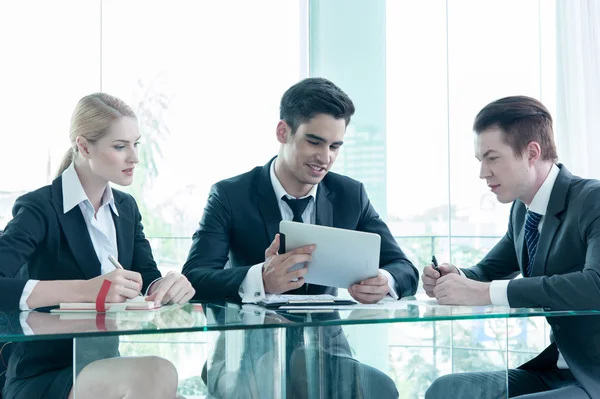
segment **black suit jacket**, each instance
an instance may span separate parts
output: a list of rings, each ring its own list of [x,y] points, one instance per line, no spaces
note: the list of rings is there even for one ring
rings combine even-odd
[[[217,183],[212,187],[199,228],[195,233],[189,255],[182,270],[196,290],[195,299],[206,300],[240,299],[238,291],[250,267],[265,261],[265,252],[278,232],[281,215],[270,177],[271,161],[262,167],[257,167],[246,173]],[[316,224],[379,234],[381,239],[380,267],[388,271],[396,279],[398,296],[414,295],[418,282],[418,272],[399,247],[385,223],[381,220],[371,204],[362,183],[347,177],[329,172],[319,185],[316,197]],[[336,294],[337,289],[311,284],[288,293],[295,294]],[[229,260],[231,268],[224,268]]]
[[[507,291],[510,307],[544,307],[553,310],[600,310],[600,181],[573,176],[564,166],[559,165],[560,171],[553,188],[541,232],[531,277],[511,280]],[[528,368],[547,368],[554,367],[558,358],[557,345],[573,374],[592,398],[600,398],[600,314],[596,316],[560,317],[549,317],[555,342],[541,354],[523,367]],[[520,201],[515,201],[512,206],[507,233],[477,266],[462,270],[468,278],[483,281],[488,281],[511,278],[524,270],[528,261],[524,237],[526,206]]]
[[[101,268],[81,211],[78,205],[65,214],[63,210],[62,181],[60,176],[52,184],[24,195],[16,200],[13,209],[13,219],[8,223],[0,240],[0,305],[3,310],[18,310],[20,297],[27,280],[15,277],[23,264],[28,263],[29,278],[40,280],[66,280],[89,279],[101,275]],[[118,259],[123,267],[141,273],[143,281],[143,291],[153,281],[161,276],[153,259],[150,246],[144,235],[139,211],[135,201],[130,195],[113,189],[115,204],[120,216],[113,215],[117,237]],[[72,340],[56,340],[50,342],[39,341],[15,344],[9,361],[7,379],[31,377],[47,371],[72,366]]]

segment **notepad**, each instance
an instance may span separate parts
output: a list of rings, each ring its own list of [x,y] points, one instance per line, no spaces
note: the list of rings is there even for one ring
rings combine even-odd
[[[139,296],[121,303],[105,303],[106,312],[129,311],[144,311],[160,309],[161,305],[156,306],[153,301],[146,301],[145,297]],[[60,303],[59,308],[51,310],[51,312],[96,312],[96,302],[85,302],[83,303]]]

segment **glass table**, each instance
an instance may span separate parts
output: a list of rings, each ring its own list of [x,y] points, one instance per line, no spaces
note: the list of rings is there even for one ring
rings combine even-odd
[[[93,313],[61,314],[42,312],[4,313],[0,321],[0,333],[2,342],[12,342],[66,339],[72,340],[75,381],[78,372],[91,362],[108,355],[98,348],[117,348],[120,356],[156,355],[168,359],[177,367],[179,375],[179,393],[186,398],[346,398],[422,398],[429,385],[439,376],[455,372],[472,371],[506,371],[534,357],[549,344],[549,327],[545,318],[600,315],[597,311],[558,312],[539,309],[514,309],[488,306],[480,307],[440,306],[433,301],[410,298],[381,305],[363,305],[335,308],[271,310],[257,306],[226,303],[195,303],[148,312],[138,311],[98,314]]]

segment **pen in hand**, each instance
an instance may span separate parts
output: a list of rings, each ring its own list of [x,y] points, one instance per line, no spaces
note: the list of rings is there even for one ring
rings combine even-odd
[[[111,263],[116,267],[114,268],[120,269],[124,269],[120,263],[111,255],[108,255],[108,258]]]
[[[434,254],[432,257],[432,265],[435,271],[436,270],[440,275],[442,274],[440,269],[439,268],[437,260]]]
[[[123,266],[111,255],[108,255],[108,258],[110,262],[114,265],[116,269],[119,269],[124,270]],[[137,295],[142,296],[141,292]]]

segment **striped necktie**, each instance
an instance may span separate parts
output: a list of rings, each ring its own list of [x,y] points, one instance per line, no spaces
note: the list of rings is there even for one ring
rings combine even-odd
[[[531,211],[527,211],[526,219],[525,224],[525,238],[529,260],[527,265],[525,277],[531,277],[534,262],[539,240],[539,233],[538,228],[542,215]]]

